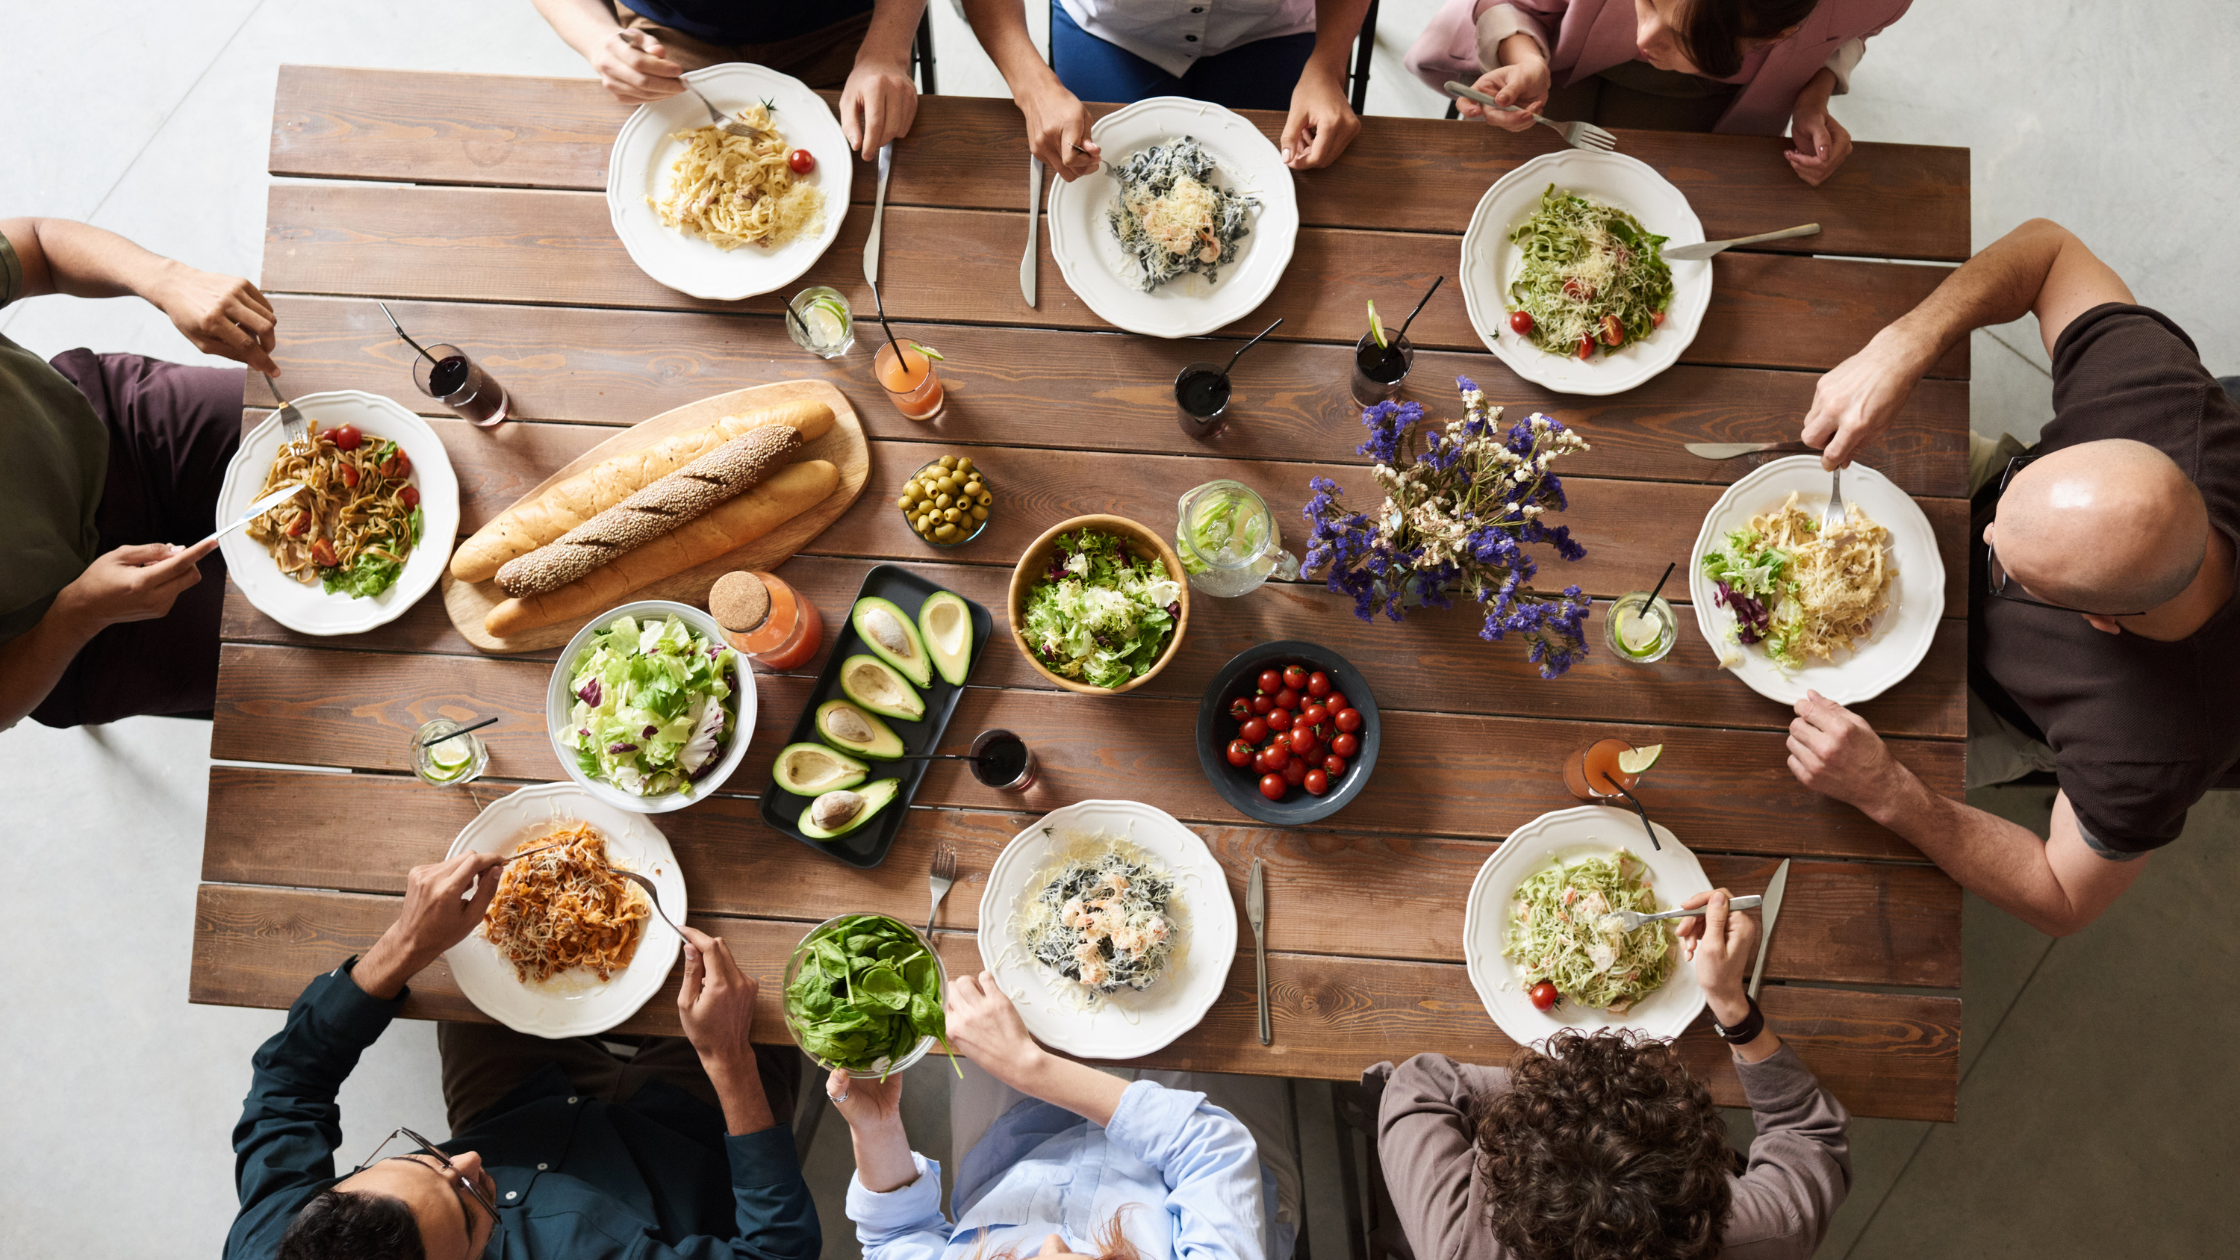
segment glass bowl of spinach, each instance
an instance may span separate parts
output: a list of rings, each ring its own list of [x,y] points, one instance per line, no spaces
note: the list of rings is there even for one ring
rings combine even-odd
[[[857,1077],[882,1077],[912,1066],[939,1044],[947,1051],[942,1005],[947,974],[930,940],[908,925],[885,915],[855,914],[829,919],[808,933],[794,952],[784,973],[783,1004],[789,1031],[801,1049],[824,1068],[844,1070]]]

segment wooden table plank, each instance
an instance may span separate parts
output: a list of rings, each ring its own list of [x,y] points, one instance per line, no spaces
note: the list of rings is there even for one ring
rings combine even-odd
[[[1266,343],[1239,366],[1230,426],[1211,443],[1196,442],[1170,423],[1171,382],[1183,366],[1213,351],[1204,341],[1081,335],[1050,330],[952,326],[939,333],[950,403],[937,431],[946,443],[1221,455],[1230,458],[1361,462],[1359,408],[1347,395],[1350,349],[1319,343]],[[922,439],[929,429],[880,404],[867,341],[841,360],[824,361],[792,344],[768,317],[464,303],[390,301],[404,324],[461,343],[509,389],[513,417],[621,426],[718,393],[780,379],[828,379],[867,404],[859,412],[871,437]],[[1679,365],[1633,391],[1601,398],[1557,394],[1520,379],[1488,353],[1420,351],[1407,393],[1436,417],[1459,414],[1453,379],[1466,374],[1514,416],[1544,411],[1588,434],[1594,448],[1567,461],[1581,475],[1727,484],[1754,469],[1765,456],[1711,462],[1686,454],[1683,442],[1794,441],[1818,378],[1793,371]],[[451,415],[409,385],[410,352],[372,304],[359,299],[276,295],[282,340],[275,354],[298,392],[354,388],[386,395],[427,416]],[[1885,436],[1863,450],[1861,459],[1916,496],[1966,497],[1967,383],[1927,379],[1916,388]],[[269,403],[260,385],[246,381],[245,404],[263,414]]]
[[[613,137],[631,112],[591,80],[291,66],[280,67],[269,162],[273,175],[603,191]],[[1861,142],[1836,177],[1816,190],[1801,183],[1778,154],[1787,144],[1779,137],[1718,136],[1619,130],[1619,151],[1650,164],[1686,193],[1712,240],[1763,231],[1765,223],[1821,222],[1817,237],[1765,246],[1778,251],[1960,260],[1969,252],[1969,169],[1966,149]],[[1347,153],[1333,167],[1294,175],[1304,223],[1452,233],[1461,231],[1485,188],[1521,163],[1563,146],[1551,132],[1509,133],[1478,124],[1370,115]],[[1022,115],[1006,98],[922,97],[911,134],[898,142],[889,193],[890,204],[1023,210],[1019,180],[987,178],[988,170],[1025,169]],[[1280,140],[1282,112],[1244,111],[1273,141]],[[871,199],[876,170],[858,160],[853,199]],[[1091,111],[1100,117],[1117,106],[1098,104]]]
[[[1597,604],[1586,627],[1592,653],[1556,684],[1542,680],[1520,651],[1484,643],[1467,612],[1417,612],[1404,629],[1353,617],[1348,603],[1314,585],[1275,583],[1243,600],[1199,604],[1175,664],[1132,694],[1196,699],[1195,686],[1233,656],[1261,643],[1294,638],[1322,644],[1374,675],[1379,703],[1390,707],[1588,721],[1625,721],[1646,713],[1686,714],[1690,724],[1779,729],[1793,717],[1790,707],[1759,697],[1718,666],[1716,653],[1698,634],[1684,600],[1676,604],[1684,626],[1671,656],[1652,667],[1634,666],[1604,648],[1606,605]],[[1858,709],[1882,734],[1954,739],[1965,737],[1965,621],[1942,620],[1929,654],[1910,677]],[[256,611],[236,590],[228,593],[222,637],[228,641],[322,648],[480,655],[452,626],[437,600],[426,600],[390,625],[341,640],[292,632]],[[983,657],[974,680],[986,686],[1056,690],[1008,644],[1007,571],[991,567],[910,562],[909,568],[990,608],[998,641]],[[831,616],[849,607],[872,560],[799,556],[778,571]],[[814,678],[828,657],[829,645],[792,674]],[[521,654],[520,659],[555,660],[559,648]],[[1482,684],[1457,689],[1455,678]]]
[[[1785,767],[1784,732],[1613,723],[1599,724],[1388,710],[1380,714],[1382,746],[1371,780],[1332,826],[1420,835],[1496,837],[1540,813],[1573,805],[1556,772],[1564,757],[1589,738],[1604,734],[1667,747],[1643,800],[1658,818],[1693,846],[1755,853],[1917,859],[1913,848],[1854,809],[1803,789]],[[492,777],[545,780],[563,777],[543,723],[550,666],[534,661],[326,652],[231,644],[222,647],[212,756],[218,759],[407,772],[409,734],[432,717],[501,717],[485,732]],[[1077,799],[1137,797],[1154,783],[1159,806],[1181,818],[1229,824],[1244,822],[1203,779],[1193,742],[1175,735],[1194,728],[1197,702],[1129,696],[1098,704],[1067,693],[971,687],[961,699],[950,729],[958,735],[996,725],[1015,731],[1037,752],[1043,775],[1022,804],[1040,812]],[[807,678],[760,675],[753,745],[723,791],[758,793],[811,688]],[[1962,791],[1964,746],[1956,742],[1891,739],[1891,752],[1939,793],[1956,796]],[[935,762],[919,785],[917,803],[1005,810],[1021,807],[1020,799],[986,789],[948,762]]]
[[[615,238],[603,196],[586,193],[503,189],[277,185],[270,188],[262,287],[275,291],[613,307],[780,312],[782,294],[728,304],[689,297],[645,277]],[[1731,252],[1713,259],[1714,291],[1702,328],[1683,362],[1825,370],[1926,297],[1946,272],[1933,267]],[[882,249],[882,291],[890,317],[899,322],[967,322],[1104,331],[1110,328],[1063,283],[1043,235],[1039,309],[1026,306],[1016,283],[1024,214],[889,206]],[[1456,266],[1459,237],[1309,227],[1299,233],[1291,263],[1263,308],[1224,331],[1259,332],[1268,310],[1285,314],[1281,339],[1355,342],[1361,334],[1365,300],[1419,291]],[[855,205],[833,245],[798,283],[833,285],[861,312],[873,306],[860,261],[871,209]],[[1410,331],[1416,344],[1443,349],[1482,350],[1456,284],[1437,293]],[[1968,374],[1965,339],[1929,373],[1944,378]],[[1362,259],[1376,259],[1375,274],[1364,273]]]
[[[431,788],[403,775],[345,775],[214,766],[202,876],[208,882],[300,886],[397,895],[411,866],[442,859],[456,833],[512,785],[482,782],[471,792]],[[1199,827],[1229,875],[1244,941],[1252,938],[1241,916],[1246,875],[1255,857],[1267,861],[1272,893],[1269,948],[1290,952],[1449,962],[1463,961],[1464,892],[1496,845],[1480,841],[1300,832],[1258,827]],[[696,913],[816,922],[859,910],[891,914],[917,922],[926,902],[923,868],[936,842],[957,851],[961,875],[937,922],[945,928],[977,930],[986,874],[1005,844],[1035,821],[1033,813],[912,809],[894,859],[868,872],[805,857],[797,841],[763,827],[752,800],[720,797],[656,820],[677,852]],[[1766,973],[1776,979],[1957,988],[1960,983],[1959,889],[1944,873],[1927,865],[1797,861]],[[1740,895],[1762,891],[1778,860],[1700,853],[1710,880]],[[1402,903],[1414,912],[1394,917],[1388,908]],[[368,831],[366,818],[382,818],[383,829]]]
[[[1255,981],[1250,957],[1239,953],[1226,988],[1203,1022],[1167,1049],[1133,1062],[1142,1067],[1350,1079],[1374,1061],[1433,1051],[1476,1062],[1504,1063],[1515,1049],[1484,1014],[1460,965],[1345,959],[1271,952],[1268,959],[1275,1045],[1261,1048],[1253,1034]],[[1760,996],[1771,1028],[1798,1050],[1826,1086],[1859,1115],[1951,1120],[1956,1105],[1959,1004],[1957,999],[1772,985]],[[281,1008],[288,1006],[312,977],[367,949],[394,917],[397,898],[205,884],[198,892],[190,1002]],[[752,1034],[757,1042],[786,1043],[780,989],[784,961],[803,933],[801,923],[693,915],[692,925],[723,937],[762,991]],[[403,1012],[407,1017],[480,1021],[486,1018],[460,995],[447,965],[439,961],[414,979]],[[1744,1103],[1728,1050],[1700,1024],[1678,1041],[1691,1069],[1726,1106]],[[674,977],[619,1031],[677,1035]],[[951,975],[980,966],[972,934],[940,932],[936,940]]]

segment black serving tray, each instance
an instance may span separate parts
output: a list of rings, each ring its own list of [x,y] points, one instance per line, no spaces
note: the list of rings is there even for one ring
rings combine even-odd
[[[807,837],[797,826],[799,817],[812,798],[796,795],[777,786],[774,777],[761,799],[761,817],[767,824],[826,856],[858,868],[876,868],[885,858],[931,761],[883,761],[850,753],[873,767],[868,781],[891,776],[901,779],[900,796],[865,827],[829,841]],[[828,700],[845,698],[837,676],[842,663],[853,654],[874,654],[852,625],[853,604],[865,597],[887,598],[915,622],[923,601],[946,588],[898,566],[881,563],[869,569],[856,597],[844,608],[826,612],[827,627],[832,636],[830,656],[785,743],[822,743],[814,729],[815,709]],[[915,721],[879,716],[902,740],[906,754],[936,752],[964,688],[948,683],[936,668],[925,690],[926,716]],[[993,632],[992,616],[981,604],[965,598],[974,636],[967,669],[968,680]]]

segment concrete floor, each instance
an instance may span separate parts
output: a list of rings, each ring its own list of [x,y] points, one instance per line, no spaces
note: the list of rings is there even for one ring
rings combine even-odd
[[[2218,894],[2240,884],[2240,799],[2216,796],[2195,811],[2186,838],[2152,860],[2136,888],[2086,933],[2055,943],[1971,899],[1964,938],[1967,1006],[1960,1124],[1857,1121],[1853,1135],[1857,1180],[1822,1255],[1865,1259],[1899,1255],[2202,1256],[2230,1245],[2219,1214],[2240,1096],[2229,1062],[2240,945],[2210,922]],[[0,735],[19,866],[62,894],[21,900],[14,965],[0,971],[0,1058],[15,1074],[0,1109],[0,1254],[20,1260],[91,1253],[120,1259],[215,1251],[232,1216],[230,1133],[255,1045],[279,1025],[279,1014],[184,1003],[210,748],[206,724],[149,718],[71,733],[27,726]],[[2240,371],[2240,301],[2231,242],[2202,212],[2240,200],[2240,161],[2224,132],[2240,101],[2228,68],[2230,8],[2204,0],[2158,6],[2152,24],[2115,0],[2016,5],[1949,0],[1917,9],[1877,39],[1836,115],[1859,138],[1971,146],[1977,245],[2036,214],[2067,223],[2195,338],[2213,370]],[[0,22],[17,35],[0,101],[0,211],[84,218],[207,269],[258,275],[274,68],[285,62],[569,75],[583,71],[524,1],[462,5],[432,0],[80,0],[67,29],[102,34],[96,45],[28,34],[55,24],[26,0],[0,0]],[[343,1094],[348,1158],[400,1123],[441,1131],[430,1028],[400,1023],[364,1060]],[[138,302],[48,298],[0,311],[0,331],[45,355],[79,345],[193,361],[199,357],[156,311]],[[2033,321],[1976,335],[1974,427],[2032,437],[2048,413],[2049,383]],[[1444,103],[1398,67],[1434,0],[1386,0],[1371,111],[1435,116]],[[944,0],[934,0],[942,85],[950,92],[999,93],[1001,84]],[[1309,1120],[1310,1236],[1334,1241],[1325,1124]],[[834,1209],[849,1164],[843,1127],[823,1129],[809,1161],[820,1199]],[[916,1094],[912,1130],[931,1151],[947,1146],[938,1090]],[[2042,826],[2047,794],[1995,790],[1977,803]],[[828,1254],[855,1254],[834,1212]]]

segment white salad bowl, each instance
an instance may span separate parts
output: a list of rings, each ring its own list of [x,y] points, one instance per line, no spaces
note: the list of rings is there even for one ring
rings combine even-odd
[[[607,610],[585,623],[562,651],[548,683],[547,726],[554,753],[569,778],[602,803],[640,814],[670,813],[698,802],[720,788],[743,761],[756,721],[757,695],[753,672],[735,652],[732,664],[734,724],[730,741],[714,769],[688,790],[655,796],[639,796],[584,773],[564,739],[575,698],[570,682],[575,663],[586,648],[589,638],[618,618],[629,615],[642,621],[675,615],[712,643],[724,643],[722,628],[705,612],[692,606],[671,601],[651,600],[626,604]]]

